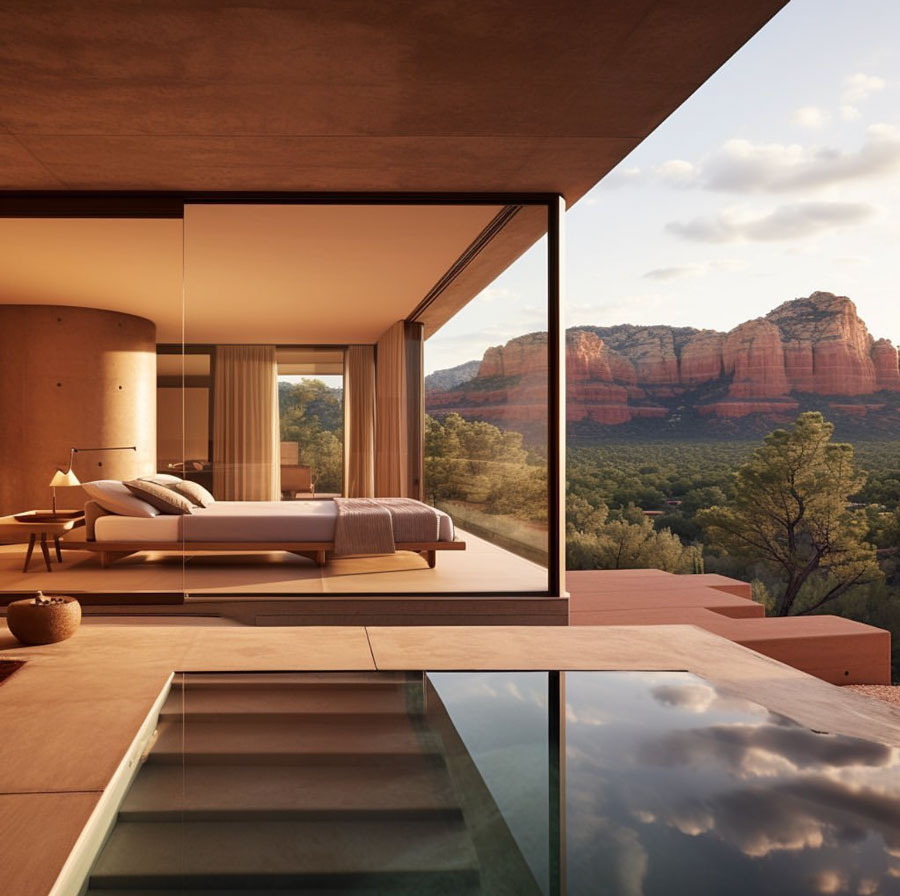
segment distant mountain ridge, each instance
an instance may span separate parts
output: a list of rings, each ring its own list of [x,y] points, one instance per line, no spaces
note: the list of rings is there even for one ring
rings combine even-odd
[[[743,323],[728,332],[681,327],[620,325],[609,327],[581,326],[567,330],[567,420],[609,427],[646,420],[678,427],[686,424],[715,427],[722,421],[754,421],[761,426],[792,419],[798,412],[814,406],[831,416],[875,423],[900,435],[900,369],[897,349],[888,339],[873,339],[850,298],[817,291],[809,296],[785,302],[766,315]],[[527,426],[545,417],[547,357],[545,333],[531,333],[487,350],[482,359],[453,369],[478,366],[475,375],[446,387],[436,372],[425,397],[429,413],[440,415],[454,410],[465,416],[511,426]]]
[[[453,388],[476,377],[481,364],[480,360],[472,360],[451,368],[436,371],[425,377],[424,383],[426,391],[445,391]]]

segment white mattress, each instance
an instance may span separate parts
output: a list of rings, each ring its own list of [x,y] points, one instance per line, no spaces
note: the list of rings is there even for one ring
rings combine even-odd
[[[180,516],[168,515],[161,515],[154,517],[130,517],[113,515],[99,517],[95,522],[95,540],[99,542],[132,541],[153,543],[176,542],[181,540]]]
[[[95,523],[95,541],[131,541],[157,543],[185,541],[204,542],[333,542],[337,506],[330,499],[274,502],[216,502],[206,508],[196,508],[191,515],[161,515],[152,518],[116,516],[101,516]],[[432,508],[439,519],[439,541],[453,541],[455,534],[451,518],[442,511]]]

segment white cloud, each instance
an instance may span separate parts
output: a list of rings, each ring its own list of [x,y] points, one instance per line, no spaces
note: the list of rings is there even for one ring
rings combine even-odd
[[[746,269],[746,263],[737,259],[722,259],[717,260],[666,267],[656,268],[644,273],[642,278],[663,281],[667,281],[692,277],[702,277],[711,272],[736,271]]]
[[[679,159],[672,159],[661,164],[655,169],[655,173],[666,183],[677,186],[685,186],[690,184],[696,179],[697,173],[696,167],[691,163],[687,161]]]
[[[851,104],[842,104],[840,107],[840,111],[842,118],[846,121],[851,121],[860,118],[862,113],[860,111],[857,107]]]
[[[829,121],[831,116],[827,111],[815,106],[803,106],[794,111],[793,119],[794,123],[807,128],[820,128]]]
[[[842,95],[842,100],[846,103],[855,103],[866,99],[871,93],[883,90],[887,83],[882,78],[862,73],[857,73],[848,77],[845,81],[845,88]]]
[[[846,152],[825,148],[807,148],[800,145],[775,143],[757,144],[745,139],[731,139],[701,165],[699,181],[708,189],[743,193],[762,192],[779,192],[828,186],[837,183],[884,175],[900,169],[900,129],[891,125],[878,124],[868,127],[862,147],[855,151]]]
[[[739,209],[725,209],[714,217],[698,217],[685,222],[673,221],[666,224],[665,231],[692,241],[718,243],[749,241],[767,241],[790,240],[813,236],[828,230],[858,224],[874,215],[876,210],[873,206],[863,203],[837,202],[798,202],[779,206],[769,213],[759,216],[749,216]]]

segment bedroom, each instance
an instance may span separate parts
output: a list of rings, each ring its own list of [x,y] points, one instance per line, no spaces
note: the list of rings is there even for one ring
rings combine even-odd
[[[500,527],[469,532],[429,496],[424,380],[430,359],[466,352],[466,339],[490,337],[478,332],[482,309],[504,290],[488,289],[531,246],[544,270],[531,295],[503,298],[510,319],[541,309],[536,330],[554,333],[546,233],[550,204],[542,198],[446,200],[441,197],[209,197],[107,198],[102,205],[64,200],[47,212],[0,215],[0,364],[5,387],[0,391],[0,590],[9,594],[43,589],[109,597],[142,592],[145,601],[212,600],[222,596],[559,594],[550,504],[558,499],[560,464],[551,430],[552,370],[539,371],[536,422],[529,451],[546,459],[533,484],[547,493],[549,523],[535,528],[547,549],[523,556],[507,549]],[[363,527],[376,542],[335,541],[335,518],[361,509],[340,499],[373,497],[420,500],[425,507],[380,505]],[[122,484],[159,476],[166,496],[188,487],[187,510],[149,504]],[[29,510],[46,514],[54,505],[73,519],[14,519]],[[124,509],[103,493],[98,480],[127,498]]]

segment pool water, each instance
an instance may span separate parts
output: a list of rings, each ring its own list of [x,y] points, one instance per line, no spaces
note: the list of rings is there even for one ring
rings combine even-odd
[[[178,676],[159,717],[156,736],[85,884],[87,894],[327,894],[668,894],[900,894],[900,756],[897,749],[860,739],[812,731],[685,672],[443,672],[439,673],[317,673],[187,674]]]

